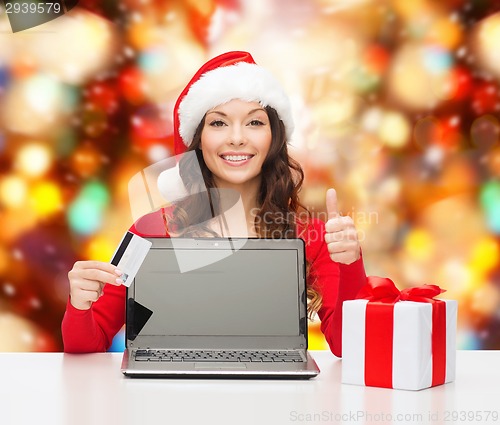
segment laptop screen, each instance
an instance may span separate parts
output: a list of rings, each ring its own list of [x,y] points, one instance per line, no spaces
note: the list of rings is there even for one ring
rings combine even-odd
[[[299,305],[301,270],[304,261],[299,258],[299,251],[290,247],[267,249],[248,249],[247,244],[239,250],[203,248],[191,249],[153,246],[136,277],[133,289],[134,304],[151,311],[138,333],[142,336],[169,335],[188,336],[290,336],[299,335],[300,311]],[[202,266],[180,273],[180,257],[189,259],[192,264],[199,264]]]

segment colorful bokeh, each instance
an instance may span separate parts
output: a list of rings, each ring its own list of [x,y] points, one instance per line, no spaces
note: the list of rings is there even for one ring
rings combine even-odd
[[[325,193],[328,187],[337,188],[342,213],[352,215],[360,232],[367,274],[391,277],[400,288],[427,283],[437,284],[446,289],[445,296],[459,300],[458,346],[465,349],[500,349],[500,4],[496,1],[468,0],[357,0],[211,0],[195,1],[81,0],[78,6],[60,18],[28,30],[12,34],[3,8],[0,12],[0,351],[61,351],[60,325],[68,295],[67,273],[77,259],[108,260],[132,220],[127,188],[130,178],[144,168],[173,154],[172,110],[177,96],[199,66],[209,58],[228,50],[247,50],[282,82],[291,99],[296,122],[291,151],[305,169],[306,179],[301,198],[314,215],[325,218]],[[311,348],[326,348],[317,320],[310,325]],[[124,347],[118,336],[112,349]]]

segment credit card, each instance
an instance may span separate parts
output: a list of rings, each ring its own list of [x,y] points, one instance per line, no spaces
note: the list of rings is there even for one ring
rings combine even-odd
[[[152,245],[151,242],[128,231],[124,236],[121,241],[111,260],[111,264],[117,267],[124,274],[120,277],[123,281],[125,286],[129,287],[140,268]]]

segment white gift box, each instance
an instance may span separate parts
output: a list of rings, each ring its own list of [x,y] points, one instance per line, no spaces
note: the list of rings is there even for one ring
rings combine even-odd
[[[433,365],[432,342],[432,334],[433,322],[432,317],[433,303],[407,301],[399,301],[394,304],[387,304],[387,308],[393,308],[392,370],[392,389],[419,390],[432,386]],[[343,302],[342,347],[342,382],[349,384],[365,385],[365,358],[371,354],[365,352],[365,323],[368,300],[364,299]],[[446,350],[445,383],[455,380],[456,358],[456,338],[457,304],[456,300],[443,300],[446,305]],[[391,361],[391,352],[380,361]]]

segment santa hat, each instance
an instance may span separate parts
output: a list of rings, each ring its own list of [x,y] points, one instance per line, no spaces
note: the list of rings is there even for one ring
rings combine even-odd
[[[206,112],[215,107],[235,99],[239,99],[250,102],[254,101],[258,102],[264,107],[269,106],[276,110],[285,127],[287,140],[290,140],[294,126],[289,99],[276,79],[265,69],[257,65],[249,53],[241,51],[231,51],[218,56],[205,63],[196,73],[182,92],[177,100],[174,111],[174,132],[175,154],[183,153],[192,142],[195,132]]]

